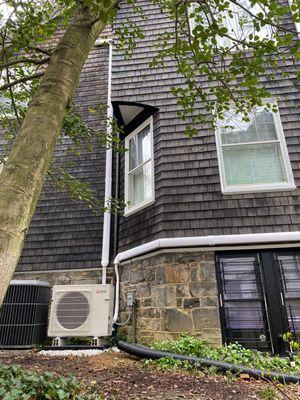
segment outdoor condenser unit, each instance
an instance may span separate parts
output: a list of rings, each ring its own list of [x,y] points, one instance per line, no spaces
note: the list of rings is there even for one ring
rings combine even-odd
[[[0,311],[0,348],[31,348],[40,343],[46,338],[48,311],[49,304],[51,296],[51,287],[49,283],[35,280],[13,280],[10,284]]]
[[[48,332],[48,336],[57,338],[86,336],[98,337],[110,336],[112,333],[112,322],[114,289],[113,285],[89,284],[91,285],[58,285],[53,287],[53,292]],[[59,345],[59,340],[55,345]]]

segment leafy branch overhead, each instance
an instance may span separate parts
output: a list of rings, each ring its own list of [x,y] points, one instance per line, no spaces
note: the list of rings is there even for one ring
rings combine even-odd
[[[5,160],[10,151],[12,142],[16,137],[26,114],[27,108],[36,91],[40,81],[55,49],[58,41],[73,15],[82,7],[83,1],[39,1],[35,0],[27,2],[7,0],[0,4],[0,17],[2,21],[0,28],[1,41],[0,54],[0,109],[2,133],[1,160]],[[96,105],[90,109],[90,113],[96,113],[95,118],[104,121],[104,125],[113,125],[112,134],[107,136],[106,129],[102,131],[91,128],[81,117],[75,105],[71,104],[68,108],[63,123],[60,139],[65,144],[66,150],[64,159],[58,169],[54,164],[48,176],[49,181],[58,185],[60,189],[68,191],[72,198],[84,200],[92,208],[97,212],[104,211],[103,201],[98,200],[95,192],[86,182],[82,182],[73,175],[69,181],[65,177],[70,176],[70,157],[80,158],[82,152],[87,151],[92,152],[95,146],[100,145],[120,152],[124,151],[119,139],[122,128],[118,126],[115,120],[107,118],[107,105]],[[94,16],[93,25],[100,21],[110,23],[116,15],[117,10],[115,6],[107,13],[111,4],[117,5],[118,1],[85,1],[84,5],[90,8]],[[118,212],[117,200],[112,200],[114,211]]]
[[[210,114],[209,122],[214,126],[217,118],[222,118],[232,104],[247,120],[247,115],[253,107],[265,104],[269,109],[271,105],[271,95],[266,81],[288,76],[299,79],[300,71],[295,67],[300,58],[300,42],[294,23],[300,23],[300,0],[291,1],[255,0],[202,0],[200,1],[155,1],[170,20],[170,29],[158,35],[157,52],[152,62],[153,67],[165,66],[173,59],[178,72],[183,78],[183,84],[172,89],[181,107],[180,116],[192,124],[186,129],[189,134],[197,134],[198,130],[192,125],[206,122],[206,115]],[[199,109],[200,103],[204,110]]]
[[[208,122],[214,125],[217,118],[222,118],[233,103],[246,120],[249,109],[265,104],[267,108],[272,108],[269,89],[265,84],[265,77],[276,80],[279,75],[299,78],[300,72],[295,69],[295,65],[300,59],[299,41],[294,23],[300,23],[300,1],[254,0],[149,0],[157,6],[168,22],[165,32],[158,33],[151,65],[154,71],[160,68],[174,68],[182,78],[182,83],[171,89],[180,107],[179,116],[186,121],[186,133],[191,136],[199,133],[199,124]],[[114,25],[114,45],[116,50],[120,49],[128,59],[134,53],[140,42],[147,39],[143,26],[147,18],[147,7],[141,9],[141,2],[132,0],[117,1],[109,0],[30,0],[25,2],[21,0],[5,0],[0,3],[0,17],[2,21],[0,27],[0,110],[5,142],[2,153],[8,154],[11,140],[15,138],[26,114],[27,106],[36,92],[38,83],[55,52],[60,33],[66,29],[74,13],[82,7],[89,8],[93,23],[113,24],[120,6],[130,7],[137,18],[123,18]],[[106,105],[101,111],[98,104],[89,110],[113,126],[113,135],[106,138],[106,133],[92,129],[83,121],[74,105],[70,105],[64,120],[60,141],[68,136],[68,152],[79,158],[83,147],[91,151],[95,143],[120,151],[124,151],[119,140],[120,129],[114,120],[106,120]],[[64,176],[61,167],[59,172]],[[294,22],[288,23],[287,18]]]

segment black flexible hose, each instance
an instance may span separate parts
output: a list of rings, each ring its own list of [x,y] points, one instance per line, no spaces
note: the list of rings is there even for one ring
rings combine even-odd
[[[169,357],[177,360],[190,362],[194,364],[203,365],[210,367],[212,366],[224,371],[230,371],[240,373],[244,373],[257,378],[258,377],[264,378],[270,380],[276,380],[283,383],[300,383],[300,376],[282,373],[251,368],[241,365],[234,364],[203,358],[176,354],[163,351],[153,350],[145,346],[128,343],[124,341],[118,341],[117,347],[121,350],[141,358],[152,359],[158,359],[166,357]]]

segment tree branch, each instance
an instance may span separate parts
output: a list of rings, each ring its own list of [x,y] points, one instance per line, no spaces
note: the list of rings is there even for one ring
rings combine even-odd
[[[14,95],[11,85],[9,88],[10,96],[14,112],[18,122],[18,123],[20,127],[21,123],[18,112],[17,107],[15,101]],[[10,77],[9,70],[7,67],[6,69],[7,83],[10,84]]]
[[[18,84],[26,82],[40,77],[44,75],[44,72],[38,72],[38,73],[18,79],[9,83],[3,84],[5,85],[0,86],[0,91],[2,91],[10,88],[11,87],[18,85]]]
[[[236,0],[230,0],[230,2],[236,5],[242,9],[246,12],[254,19],[256,19],[267,24],[268,25],[275,27],[275,28],[285,32],[294,33],[292,34],[297,34],[296,30],[289,29],[272,22],[271,20],[259,17],[259,16],[253,13],[246,7]]]
[[[5,63],[0,63],[0,69],[5,68],[18,64],[23,64],[28,63],[36,65],[41,65],[46,63],[50,61],[50,57],[47,57],[42,59],[28,58],[24,57],[22,58],[16,59],[4,62]]]
[[[41,53],[45,55],[50,56],[52,55],[53,49],[51,50],[47,50],[40,47],[34,46],[26,46],[28,49],[32,51],[37,53]]]

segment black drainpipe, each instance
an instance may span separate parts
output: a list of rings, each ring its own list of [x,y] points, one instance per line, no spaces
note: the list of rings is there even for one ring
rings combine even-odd
[[[153,350],[145,346],[119,341],[117,347],[121,350],[140,358],[153,359],[158,359],[168,357],[182,361],[187,361],[195,365],[211,367],[212,366],[217,368],[222,371],[230,371],[238,373],[245,373],[256,378],[261,378],[267,380],[277,380],[283,383],[300,383],[300,376],[273,371],[250,368],[245,366],[209,359],[192,356],[182,355],[157,350]]]

